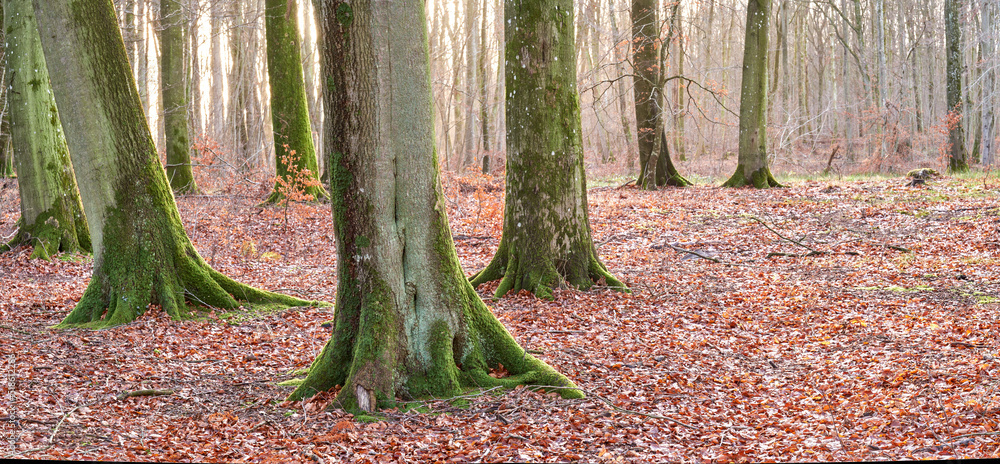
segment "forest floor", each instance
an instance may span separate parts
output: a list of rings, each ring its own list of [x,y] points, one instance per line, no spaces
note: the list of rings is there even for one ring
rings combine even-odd
[[[50,262],[29,259],[26,246],[0,256],[0,458],[259,462],[636,461],[849,461],[993,457],[1000,450],[1000,178],[980,176],[974,179],[941,178],[920,187],[906,187],[904,179],[802,181],[786,189],[762,191],[700,187],[649,192],[614,186],[590,189],[590,214],[595,241],[608,269],[631,287],[632,292],[559,290],[552,302],[517,294],[486,303],[523,346],[568,376],[588,393],[585,400],[565,400],[523,388],[471,396],[464,408],[447,399],[426,402],[433,414],[386,410],[383,422],[363,423],[342,411],[328,408],[324,396],[305,403],[282,404],[291,388],[275,385],[309,364],[331,334],[320,324],[332,318],[333,308],[307,308],[233,317],[211,313],[197,320],[172,322],[156,307],[131,325],[98,331],[49,329],[68,313],[87,285],[92,263],[88,256],[62,255]],[[335,252],[329,205],[297,205],[284,209],[255,207],[262,195],[229,194],[178,198],[186,229],[209,264],[242,282],[310,299],[335,300]],[[468,274],[487,264],[500,239],[503,188],[498,179],[446,178],[450,219],[460,258]],[[0,237],[11,236],[18,213],[16,190],[8,180],[0,189]],[[119,397],[141,389],[172,390],[165,396]],[[490,296],[496,283],[478,290]]]

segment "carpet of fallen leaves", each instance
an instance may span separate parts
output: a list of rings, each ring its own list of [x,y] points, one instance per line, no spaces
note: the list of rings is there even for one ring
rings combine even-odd
[[[132,325],[98,331],[48,329],[66,315],[88,284],[91,258],[65,254],[50,262],[29,259],[26,246],[0,256],[0,457],[109,460],[309,462],[530,461],[818,461],[984,457],[1000,455],[1000,277],[1000,181],[939,178],[925,187],[906,187],[903,180],[809,181],[770,191],[701,187],[648,192],[617,186],[590,189],[590,211],[595,242],[608,268],[632,288],[632,292],[559,290],[553,302],[517,294],[487,304],[523,346],[573,379],[589,396],[582,400],[566,400],[523,388],[471,396],[462,408],[452,399],[427,402],[431,415],[387,410],[384,422],[362,423],[343,411],[327,408],[328,395],[287,407],[280,404],[291,388],[275,385],[308,365],[330,335],[320,324],[332,318],[332,308],[310,308],[225,319],[212,312],[197,320],[173,322],[155,307]],[[255,207],[261,197],[230,195],[180,197],[179,206],[189,233],[208,263],[242,282],[311,299],[335,300],[335,249],[328,205],[294,205],[288,210]],[[469,274],[487,264],[500,239],[503,188],[490,178],[447,178],[445,187],[460,259]],[[18,215],[16,190],[8,180],[0,194],[0,236],[10,236]],[[165,396],[118,396],[142,389],[173,390]]]

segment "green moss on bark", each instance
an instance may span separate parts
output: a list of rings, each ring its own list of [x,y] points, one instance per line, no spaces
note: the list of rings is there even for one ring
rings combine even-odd
[[[8,111],[5,116],[11,118],[11,136],[19,178],[18,184],[21,198],[21,216],[17,235],[8,243],[0,246],[0,252],[26,243],[34,247],[30,258],[48,259],[57,252],[91,251],[90,237],[60,121],[49,83],[49,75],[43,54],[37,25],[30,2],[6,0],[4,12],[4,22],[6,30],[6,62],[9,76]]]
[[[331,131],[357,135],[339,141],[330,164],[339,261],[338,297],[332,337],[310,368],[307,376],[288,398],[296,401],[341,385],[336,404],[354,412],[372,412],[364,404],[380,408],[395,406],[397,398],[451,397],[475,388],[535,383],[549,386],[572,398],[582,394],[568,379],[523,351],[480,299],[461,270],[448,227],[443,194],[440,189],[434,150],[426,33],[424,21],[399,21],[424,14],[420,2],[399,2],[377,7],[368,0],[351,2],[349,31],[327,31],[327,50],[341,49],[344,53],[323,72],[337,83],[337,111]],[[504,379],[493,379],[488,372],[502,364],[512,375]],[[394,65],[376,68],[375,61]],[[344,8],[328,8],[331,15]],[[353,43],[342,41],[349,34]],[[380,118],[401,114],[407,117]]]
[[[268,74],[271,93],[271,106],[276,162],[276,176],[282,181],[276,182],[274,190],[264,203],[278,203],[293,191],[309,195],[315,200],[325,199],[329,195],[318,181],[319,171],[309,118],[302,68],[294,0],[265,0],[265,12]],[[309,185],[308,179],[315,181],[314,185]]]
[[[506,198],[503,233],[499,247],[491,263],[471,279],[475,285],[502,278],[495,297],[523,289],[545,298],[552,298],[552,290],[566,283],[577,288],[585,289],[602,282],[611,287],[627,290],[622,283],[610,275],[598,258],[593,245],[587,210],[586,174],[584,170],[579,105],[576,86],[573,21],[573,2],[565,0],[527,1],[512,0],[505,2],[506,28],[507,140]]]

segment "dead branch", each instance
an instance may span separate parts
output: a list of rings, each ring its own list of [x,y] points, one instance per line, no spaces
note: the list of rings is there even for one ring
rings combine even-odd
[[[149,389],[145,390],[139,390],[130,392],[126,391],[121,393],[116,396],[116,399],[120,401],[130,397],[153,396],[164,396],[176,394],[174,390],[166,389],[167,390]]]

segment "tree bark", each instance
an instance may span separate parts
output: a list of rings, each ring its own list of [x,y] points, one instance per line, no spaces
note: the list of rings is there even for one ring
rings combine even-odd
[[[624,290],[624,285],[612,276],[600,260],[592,241],[587,209],[586,177],[583,162],[581,119],[576,83],[576,65],[574,59],[573,0],[505,0],[506,119],[507,137],[506,195],[503,234],[497,252],[490,264],[471,279],[474,286],[502,278],[495,295],[499,298],[509,291],[527,290],[542,298],[553,298],[552,289],[566,282],[575,287],[586,289],[597,283]]]
[[[162,28],[160,36],[160,48],[161,94],[164,117],[164,128],[166,144],[166,175],[174,192],[182,194],[198,192],[193,176],[190,153],[189,120],[187,99],[186,70],[184,59],[185,18],[181,6],[181,0],[160,0],[160,21]]]
[[[984,59],[983,66],[982,97],[982,108],[981,135],[982,139],[981,160],[984,166],[992,167],[995,162],[995,88],[997,59],[996,55],[997,49],[998,21],[998,0],[981,0],[982,25],[980,35],[980,42]]]
[[[659,37],[659,25],[656,0],[633,0],[631,13],[632,25],[632,48],[635,109],[639,155],[639,166],[640,172],[637,184],[646,189],[653,189],[667,185],[683,187],[691,184],[677,172],[670,158],[668,146],[663,127],[663,101],[662,88],[664,72],[660,58],[660,49],[663,45]]]
[[[329,118],[341,125],[328,129],[350,135],[342,140],[331,161],[338,260],[337,308],[332,338],[313,363],[303,383],[288,397],[292,400],[306,398],[340,385],[337,403],[348,410],[367,412],[396,405],[396,398],[453,397],[470,388],[532,384],[554,386],[565,398],[584,396],[566,377],[524,351],[485,306],[462,273],[449,231],[434,146],[433,121],[426,28],[421,0],[355,0],[348,3],[327,0],[326,22],[337,26],[327,33],[329,60],[323,79],[336,87],[340,116]],[[501,366],[511,374],[507,378],[492,378],[488,372]]]
[[[93,276],[81,300],[59,326],[102,327],[128,323],[144,313],[150,304],[159,304],[173,319],[185,316],[185,302],[219,308],[236,309],[240,301],[276,305],[304,305],[308,302],[238,284],[209,267],[194,248],[183,227],[175,203],[146,122],[111,3],[106,0],[34,0],[34,7],[50,74],[54,94],[59,107],[89,226],[94,254]]]
[[[768,168],[766,136],[767,80],[768,28],[771,0],[749,0],[747,11],[747,22],[745,35],[739,125],[739,146],[738,165],[735,173],[722,185],[726,187],[736,187],[751,186],[758,188],[781,187]]]
[[[299,42],[296,8],[296,0],[266,0],[265,5],[268,74],[271,93],[271,112],[276,160],[276,175],[278,179],[273,192],[265,202],[269,203],[282,201],[288,192],[293,191],[306,195],[308,199],[321,199],[329,196],[318,180],[319,173],[310,124]]]
[[[962,75],[964,71],[961,31],[960,15],[962,8],[961,0],[945,0],[946,64],[946,96],[948,112],[947,122],[949,133],[948,149],[949,161],[949,171],[954,172],[963,172],[968,170],[968,164],[964,142],[962,92]]]
[[[90,238],[67,147],[55,102],[52,94],[36,21],[30,0],[3,0],[3,27],[6,33],[6,82],[12,144],[17,170],[21,204],[21,216],[17,235],[6,245],[0,244],[0,251],[8,250],[22,243],[28,243],[34,247],[30,257],[48,259],[57,252],[91,251]]]

